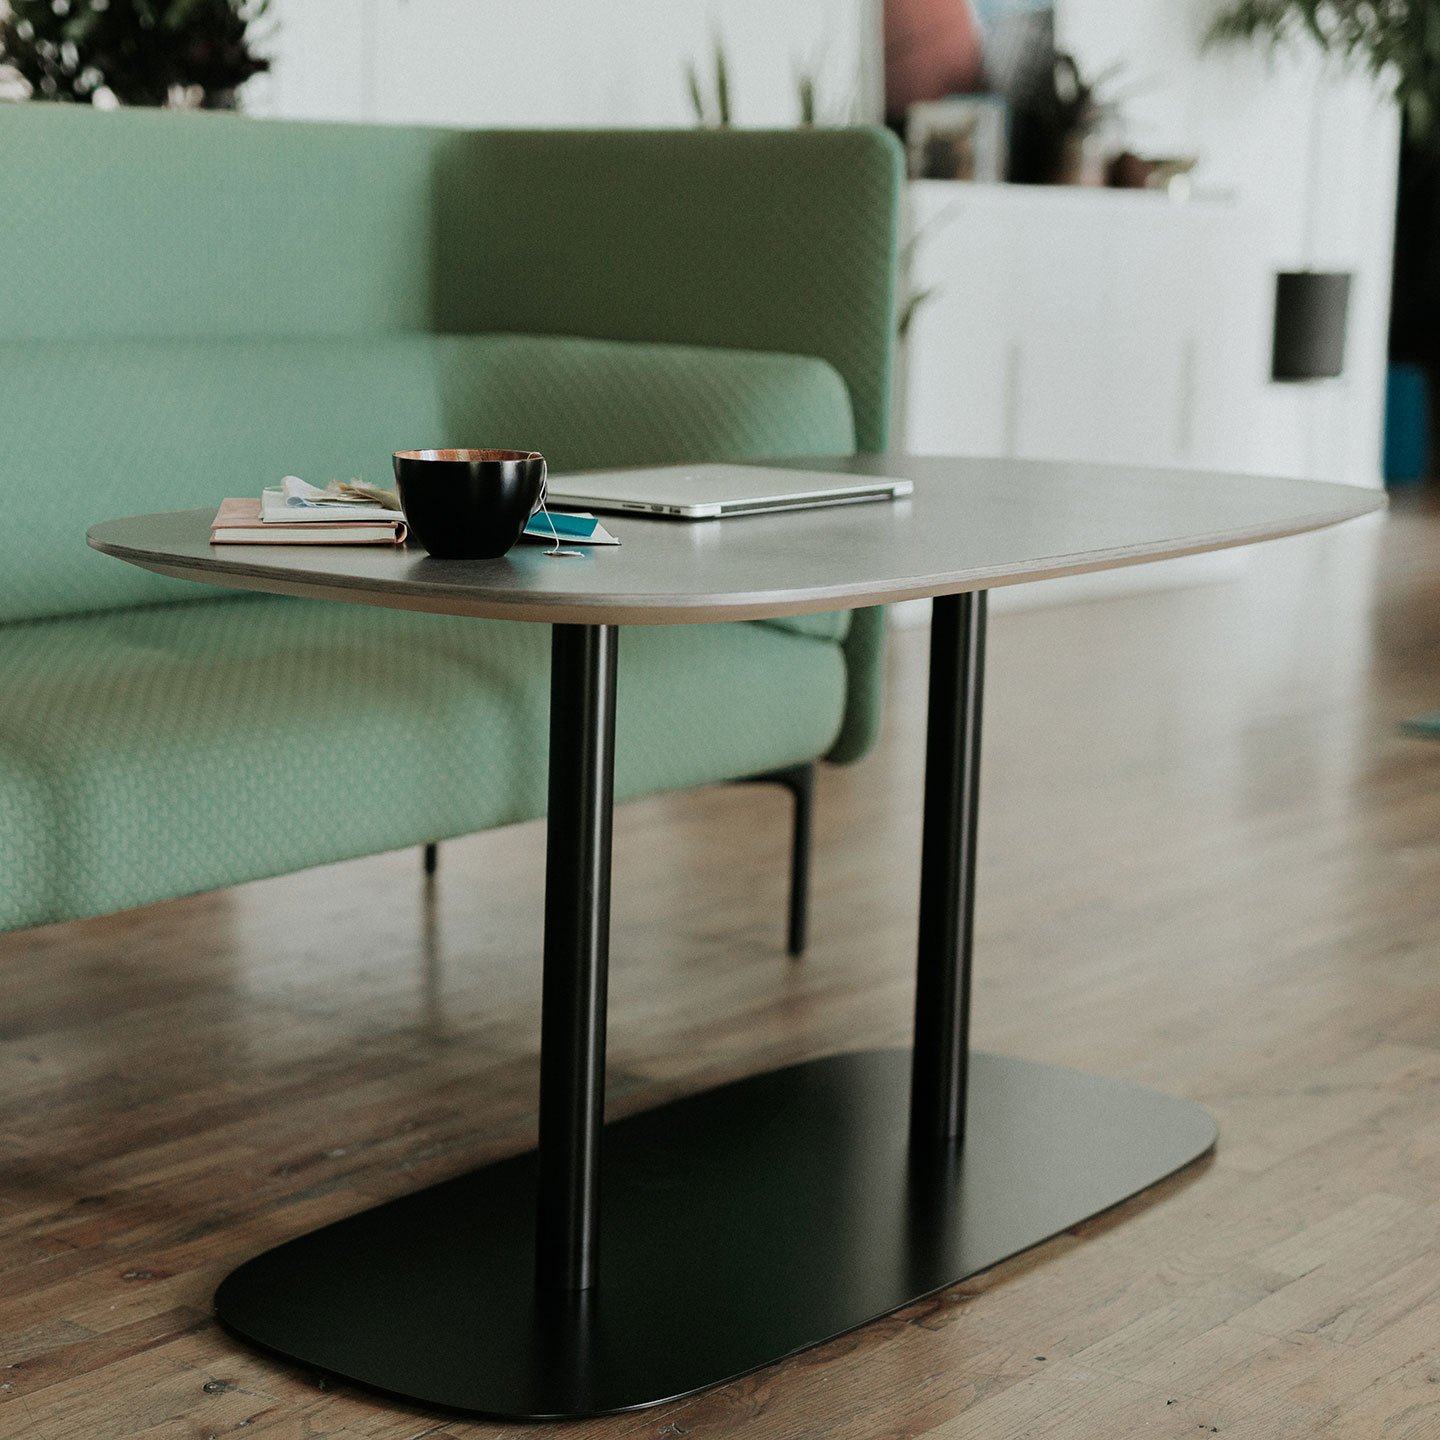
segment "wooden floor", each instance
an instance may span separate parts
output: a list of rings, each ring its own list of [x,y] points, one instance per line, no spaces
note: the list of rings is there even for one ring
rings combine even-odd
[[[1108,1216],[922,1305],[754,1377],[663,1410],[556,1429],[578,1436],[931,1437],[1440,1437],[1440,743],[1401,735],[1397,722],[1440,705],[1440,510],[1410,503],[1385,520],[1262,548],[1232,583],[997,616],[992,620],[975,1026],[981,1046],[1154,1084],[1211,1106],[1223,1132],[1217,1155]],[[124,1437],[474,1437],[517,1433],[397,1409],[236,1347],[208,1319],[209,1293],[229,1266],[284,1237],[533,1142],[543,831],[531,826],[448,845],[431,900],[415,852],[382,857],[110,918],[0,939],[0,1436],[60,1440]],[[610,1107],[615,1114],[796,1058],[907,1039],[916,886],[924,635],[898,636],[884,743],[862,766],[823,775],[812,954],[797,966],[780,954],[785,805],[779,793],[727,788],[628,806],[618,820]]]

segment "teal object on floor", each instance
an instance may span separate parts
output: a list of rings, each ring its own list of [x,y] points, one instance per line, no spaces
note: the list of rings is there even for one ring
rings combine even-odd
[[[1401,728],[1405,732],[1416,735],[1440,739],[1440,711],[1436,711],[1413,718],[1402,723]]]
[[[1384,443],[1384,477],[1386,485],[1390,487],[1422,483],[1429,475],[1431,456],[1431,435],[1429,378],[1423,366],[1409,364],[1392,364],[1387,372]]]
[[[541,815],[549,681],[546,628],[209,592],[118,564],[85,548],[85,527],[104,518],[255,494],[282,474],[388,482],[391,450],[439,445],[541,448],[555,469],[883,450],[893,333],[899,149],[883,132],[481,132],[324,125],[35,104],[0,107],[0,427],[6,520],[0,544],[0,930],[92,914]],[[865,611],[770,622],[628,630],[622,638],[617,786],[626,797],[864,752],[875,734],[881,678],[882,612]],[[399,773],[357,784],[349,754],[358,746],[407,757]]]

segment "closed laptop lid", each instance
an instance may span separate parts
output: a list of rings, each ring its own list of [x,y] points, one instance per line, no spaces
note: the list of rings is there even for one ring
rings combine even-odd
[[[556,506],[618,509],[699,518],[776,509],[789,509],[907,495],[914,489],[910,480],[737,464],[707,464],[620,470],[557,477],[546,499]]]

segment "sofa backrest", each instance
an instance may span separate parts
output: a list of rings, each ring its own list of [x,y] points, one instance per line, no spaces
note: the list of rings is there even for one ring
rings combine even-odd
[[[331,336],[432,329],[437,158],[452,133],[429,129],[269,123],[227,115],[135,109],[101,113],[80,105],[0,104],[0,339]]]
[[[458,136],[446,154],[442,329],[583,335],[618,340],[651,340],[818,356],[833,365],[850,388],[858,448],[874,452],[886,446],[894,331],[896,232],[901,164],[898,142],[887,131],[856,129],[802,131],[492,132]]]
[[[481,132],[260,121],[234,117],[31,104],[0,106],[0,487],[8,518],[0,539],[0,621],[192,595],[188,588],[86,554],[84,526],[106,516],[214,502],[223,494],[253,493],[288,469],[317,480],[356,473],[383,479],[383,457],[400,445],[507,443],[488,430],[516,428],[515,443],[553,447],[556,463],[571,466],[880,448],[884,444],[894,306],[894,232],[899,168],[894,140],[878,132]],[[637,342],[691,347],[692,360],[662,354],[649,371],[627,369],[622,356]],[[707,369],[705,350],[737,352],[729,369]],[[479,336],[512,332],[507,359]]]
[[[219,504],[221,497],[255,495],[290,472],[318,481],[351,477],[373,457],[364,479],[384,480],[383,465],[398,433],[440,433],[440,407],[432,335],[369,338],[155,339],[114,338],[0,343],[0,487],[6,519],[0,531],[0,621],[22,620],[130,605],[204,599],[211,591],[123,565],[86,548],[85,529],[105,517]]]
[[[555,468],[841,452],[854,448],[848,390],[832,366],[815,358],[719,349],[540,336],[396,334],[364,337],[225,339],[99,339],[0,343],[0,488],[6,511],[0,534],[0,622],[205,596],[202,588],[123,565],[85,548],[86,526],[114,515],[214,505],[225,495],[254,495],[289,471],[318,483],[353,477],[389,484],[388,456],[399,447],[470,445],[541,449]]]
[[[480,131],[268,121],[223,115],[27,104],[0,108],[0,338],[327,336],[429,330],[445,333],[524,332],[720,346],[818,356],[834,366],[850,388],[860,449],[883,448],[893,330],[895,237],[900,160],[894,137],[874,129],[787,131]]]

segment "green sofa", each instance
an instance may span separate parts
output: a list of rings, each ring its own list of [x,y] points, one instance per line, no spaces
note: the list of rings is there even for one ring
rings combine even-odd
[[[436,445],[536,446],[556,468],[882,449],[893,329],[897,152],[889,137],[870,131],[790,133],[530,133],[293,124],[214,116],[17,104],[0,108],[0,678],[0,930],[89,915],[532,818],[545,811],[547,629],[210,591],[151,575],[88,551],[85,527],[110,516],[215,503],[284,475],[386,479],[392,449]],[[880,672],[881,615],[860,612],[781,622],[629,630],[621,647],[616,791],[623,797],[720,781],[818,758],[856,759],[874,736]]]

